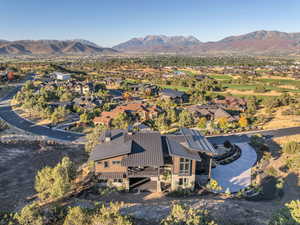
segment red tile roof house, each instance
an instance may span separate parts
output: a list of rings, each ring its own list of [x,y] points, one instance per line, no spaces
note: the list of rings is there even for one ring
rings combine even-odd
[[[169,135],[162,135],[158,132],[151,131],[145,132],[134,132],[130,130],[109,130],[101,134],[100,142],[93,150],[90,154],[89,160],[95,162],[94,170],[95,176],[99,182],[115,186],[121,186],[127,190],[135,189],[156,192],[171,190],[176,190],[180,188],[185,188],[194,189],[198,182],[202,178],[208,180],[210,177],[212,162],[212,157],[218,155],[217,151],[209,141],[197,131],[185,128],[182,128],[179,134]]]
[[[136,118],[138,117],[142,121],[152,119],[158,116],[158,115],[161,111],[158,107],[154,106],[148,106],[142,103],[128,103],[130,104],[122,105],[117,107],[111,111],[106,112],[102,112],[100,116],[99,117],[95,117],[93,121],[95,125],[100,124],[107,125],[105,126],[109,126],[111,125],[111,121],[121,113],[128,113]]]

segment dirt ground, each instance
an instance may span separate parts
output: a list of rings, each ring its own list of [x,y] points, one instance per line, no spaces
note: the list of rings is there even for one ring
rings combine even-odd
[[[268,224],[271,214],[281,206],[273,201],[256,202],[230,198],[219,196],[213,194],[205,195],[197,195],[186,197],[175,198],[162,195],[157,196],[153,196],[153,194],[145,193],[113,193],[104,197],[94,196],[85,196],[78,200],[79,204],[87,205],[87,202],[109,203],[111,201],[120,201],[125,203],[121,213],[131,216],[140,221],[139,225],[156,225],[160,224],[160,221],[167,216],[173,203],[181,203],[196,209],[204,209],[208,210],[213,218],[218,221],[219,224],[263,225]]]
[[[274,109],[275,112],[271,115],[274,117],[271,121],[264,125],[264,129],[274,129],[291,127],[296,126],[300,126],[300,116],[298,115],[282,115],[282,112],[289,108],[288,106],[283,106],[285,107],[281,107]],[[258,115],[263,114],[265,114],[263,110],[258,111]]]
[[[228,88],[225,92],[222,93],[227,93],[235,95],[245,95],[249,96],[247,95],[258,96],[279,96],[283,93],[278,92],[273,90],[265,93],[257,93],[252,90],[242,91]]]
[[[37,171],[46,166],[54,166],[65,156],[69,156],[74,162],[79,163],[83,161],[86,157],[86,156],[82,147],[74,146],[69,146],[48,144],[44,142],[30,141],[22,141],[24,142],[10,143],[8,144],[0,143],[0,211],[14,210],[22,207],[26,198],[34,194],[34,179]]]

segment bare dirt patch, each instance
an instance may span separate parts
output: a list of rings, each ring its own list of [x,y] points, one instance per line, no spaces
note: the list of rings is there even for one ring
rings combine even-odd
[[[79,164],[82,163],[86,156],[82,147],[69,145],[68,146],[57,144],[52,144],[44,142],[34,141],[17,141],[19,142],[9,144],[5,143],[0,143],[0,210],[7,211],[14,210],[17,208],[22,207],[26,198],[34,194],[34,181],[37,171],[46,166],[54,166],[65,156],[70,157],[74,162]]]
[[[264,129],[272,129],[285,128],[289,127],[300,126],[300,115],[282,115],[282,112],[289,108],[288,106],[286,106],[282,107],[276,108],[275,112],[271,115],[274,117],[271,121],[264,125]],[[265,113],[261,111],[260,114],[261,114]]]
[[[228,89],[223,93],[229,93],[235,95],[245,95],[262,96],[279,96],[283,93],[280,93],[276,91],[273,90],[265,93],[257,93],[252,90],[244,91],[243,91],[232,89],[228,88],[230,89]]]

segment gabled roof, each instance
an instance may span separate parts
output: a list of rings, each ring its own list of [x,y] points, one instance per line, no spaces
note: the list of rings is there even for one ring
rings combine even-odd
[[[128,154],[131,152],[132,145],[132,141],[130,140],[126,140],[125,137],[124,132],[121,130],[112,130],[111,133],[111,141],[107,142],[105,142],[105,133],[102,133],[100,137],[100,143],[96,145],[94,149],[91,153],[89,159],[90,160],[99,160],[118,156]]]
[[[123,155],[128,155],[125,159],[122,160],[122,165],[127,166],[163,166],[164,164],[163,150],[162,148],[161,135],[157,132],[140,132],[134,133],[130,135],[124,130],[111,130],[111,141],[105,143],[105,133],[102,133],[100,140],[100,144],[96,145],[96,146],[90,155],[90,160],[100,160],[118,156]]]
[[[171,89],[164,89],[159,93],[162,95],[168,96],[172,98],[176,98],[178,97],[180,98],[184,96],[185,94],[184,92],[178,91]]]
[[[176,156],[181,157],[192,160],[201,161],[201,158],[198,152],[192,151],[186,148],[177,141],[175,140],[178,138],[174,137],[176,135],[171,135],[169,136],[165,136],[165,138],[169,153],[172,156]]]
[[[216,150],[210,142],[203,136],[202,136],[200,132],[192,129],[185,128],[181,128],[180,130],[184,137],[187,144],[187,147],[192,150],[200,152],[203,152],[207,154],[212,155],[218,154],[217,150]]]
[[[129,154],[127,158],[123,159],[122,164],[122,165],[127,166],[163,166],[164,164],[164,158],[163,153],[161,136],[159,132],[147,132],[145,133],[139,132],[132,135],[127,135],[127,138],[133,141],[131,154]]]

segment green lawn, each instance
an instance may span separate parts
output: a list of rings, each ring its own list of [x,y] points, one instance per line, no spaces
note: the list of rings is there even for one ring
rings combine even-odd
[[[217,80],[231,80],[232,78],[232,76],[230,75],[222,75],[216,74],[214,75],[209,75],[209,77]]]
[[[223,87],[237,90],[244,91],[251,90],[255,90],[257,84],[251,84],[223,84]],[[270,91],[272,90],[280,92],[286,92],[299,93],[300,91],[300,89],[294,89],[278,87],[271,86],[265,85],[265,88]]]
[[[259,79],[259,83],[260,82],[268,83],[275,82],[279,83],[279,85],[300,85],[300,81],[296,80],[282,79]]]
[[[188,87],[177,86],[171,85],[160,85],[161,88],[170,89],[175,89],[179,91],[185,91],[185,92],[191,89]]]

